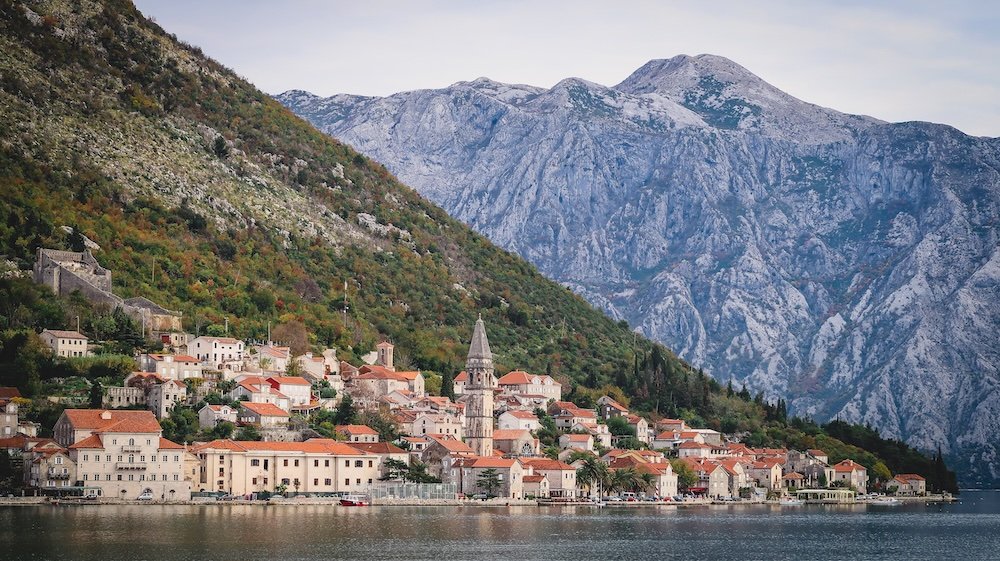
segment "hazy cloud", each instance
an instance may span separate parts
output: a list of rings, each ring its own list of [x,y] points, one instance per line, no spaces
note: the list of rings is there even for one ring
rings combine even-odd
[[[1000,4],[971,2],[836,2],[759,1],[671,2],[543,1],[465,2],[461,1],[275,2],[229,0],[208,2],[139,0],[136,5],[170,32],[195,45],[271,94],[301,88],[323,96],[338,93],[385,95],[405,90],[440,87],[477,77],[549,87],[564,78],[573,76],[612,86],[648,60],[683,54],[712,53],[730,58],[777,87],[804,100],[850,113],[868,114],[888,121],[923,120],[950,124],[970,134],[1000,136],[1000,33]]]

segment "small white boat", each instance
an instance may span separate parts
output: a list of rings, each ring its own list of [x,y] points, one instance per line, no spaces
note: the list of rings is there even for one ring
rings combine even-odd
[[[873,505],[884,506],[897,506],[902,504],[902,501],[894,498],[888,497],[879,497],[879,498],[869,501],[869,504]]]
[[[784,498],[779,501],[780,506],[801,506],[805,504],[805,500],[794,498]]]

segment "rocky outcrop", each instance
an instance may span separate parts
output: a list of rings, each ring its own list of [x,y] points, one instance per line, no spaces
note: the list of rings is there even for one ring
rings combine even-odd
[[[790,97],[726,58],[705,55],[652,61],[614,88],[569,78],[548,89],[496,83],[486,79],[378,98],[340,95],[325,99],[295,90],[278,99],[317,126],[385,164],[404,181],[503,246],[531,259],[541,270],[723,380],[787,398],[794,413],[868,423],[920,447],[948,452],[967,483],[1000,481],[997,435],[1000,423],[998,328],[1000,324],[1000,139],[970,137],[951,127],[926,123],[890,123],[822,108]]]

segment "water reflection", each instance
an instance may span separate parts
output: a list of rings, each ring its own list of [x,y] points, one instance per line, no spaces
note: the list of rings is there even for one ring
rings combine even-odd
[[[344,508],[332,506],[269,506],[218,505],[198,506],[32,507],[0,508],[0,557],[17,561],[32,559],[114,560],[119,559],[181,560],[198,559],[270,560],[385,559],[534,559],[586,561],[600,559],[764,559],[856,559],[939,558],[993,559],[1000,550],[1000,502],[998,493],[966,493],[960,505],[907,505],[896,508],[849,506],[782,508],[776,506],[624,509],[583,507],[437,508],[402,507]]]

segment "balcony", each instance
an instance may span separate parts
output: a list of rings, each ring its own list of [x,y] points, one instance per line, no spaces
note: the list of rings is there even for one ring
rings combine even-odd
[[[142,450],[140,446],[129,445],[125,445],[121,447],[122,453],[140,453]]]
[[[135,463],[123,462],[116,462],[116,470],[137,471],[143,471],[147,469],[147,463],[133,462]]]
[[[67,480],[71,477],[69,473],[63,473],[62,470],[49,469],[47,473],[47,479],[52,480]]]

